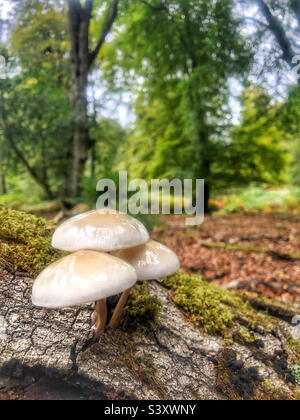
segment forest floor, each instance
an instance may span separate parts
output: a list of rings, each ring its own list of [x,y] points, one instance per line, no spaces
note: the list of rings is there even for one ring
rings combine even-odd
[[[273,213],[240,213],[224,216],[207,216],[202,226],[192,227],[185,226],[185,218],[181,216],[163,216],[163,226],[154,228],[152,236],[165,244],[175,251],[180,258],[182,269],[190,273],[195,273],[203,275],[207,281],[217,284],[224,288],[244,290],[256,295],[274,298],[287,302],[300,302],[300,215]]]

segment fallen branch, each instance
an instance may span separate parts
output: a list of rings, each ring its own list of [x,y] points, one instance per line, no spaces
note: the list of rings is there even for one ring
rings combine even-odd
[[[245,246],[243,245],[232,245],[224,243],[204,242],[206,243],[200,242],[199,245],[208,248],[221,248],[226,249],[232,251],[240,251],[250,253],[264,254],[269,255],[277,259],[288,261],[300,261],[300,254],[285,254],[270,250],[262,248]]]

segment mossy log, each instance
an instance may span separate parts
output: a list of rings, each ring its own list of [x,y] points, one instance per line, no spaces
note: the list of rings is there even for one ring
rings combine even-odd
[[[300,399],[295,373],[300,363],[298,340],[292,339],[291,317],[298,312],[294,309],[264,300],[257,301],[247,295],[224,291],[207,283],[199,277],[187,275],[180,272],[160,283],[156,281],[136,286],[126,308],[120,329],[116,331],[107,330],[97,344],[93,339],[91,325],[92,305],[58,311],[50,311],[33,307],[31,301],[31,292],[34,272],[54,257],[51,250],[49,255],[43,252],[43,262],[38,261],[35,268],[26,257],[23,272],[13,270],[8,253],[3,256],[0,266],[0,316],[4,322],[0,331],[0,399],[193,399],[232,400],[270,399]],[[27,237],[24,232],[21,241],[7,230],[5,236],[0,226],[0,235],[3,245],[6,237],[8,247],[24,246]],[[22,261],[17,253],[12,256],[18,263],[18,269],[22,268]],[[41,220],[30,219],[33,224],[40,226]],[[24,272],[26,266],[30,267],[31,275]],[[41,229],[41,238],[48,238]],[[43,224],[46,231],[49,225]],[[33,246],[29,252],[35,252]],[[19,214],[18,223],[22,218]]]

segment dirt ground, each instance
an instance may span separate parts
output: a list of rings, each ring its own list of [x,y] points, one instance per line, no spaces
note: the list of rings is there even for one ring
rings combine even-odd
[[[182,268],[189,272],[204,275],[207,280],[226,288],[244,290],[254,294],[278,299],[287,302],[300,302],[300,216],[282,214],[237,214],[226,216],[207,216],[203,225],[191,228],[185,226],[185,219],[180,216],[172,216],[164,217],[164,225],[154,229],[153,237],[164,243],[176,252],[180,259]]]

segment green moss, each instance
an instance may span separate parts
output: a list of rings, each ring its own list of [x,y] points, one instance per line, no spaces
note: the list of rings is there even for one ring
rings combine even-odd
[[[246,327],[240,326],[233,332],[233,335],[234,341],[239,343],[243,345],[252,345],[256,340],[256,336],[247,329]]]
[[[21,212],[9,209],[0,205],[0,263],[16,271],[28,272],[30,275],[34,275],[40,271],[48,264],[58,259],[62,254],[55,250],[51,246],[51,238],[56,225],[43,219]]]
[[[278,321],[267,314],[254,309],[247,297],[247,295],[220,289],[219,287],[208,283],[201,277],[192,275],[179,271],[174,275],[164,279],[163,285],[171,290],[175,303],[185,312],[189,319],[205,332],[213,335],[217,334],[226,339],[230,338],[234,330],[233,329],[237,322],[243,323],[246,322],[247,326],[250,330],[255,330],[260,327],[269,332],[276,324]]]
[[[141,285],[136,285],[133,289],[131,295],[125,308],[124,308],[122,324],[123,328],[127,330],[146,333],[155,330],[159,323],[159,318],[161,311],[162,303],[157,297],[150,296],[149,283],[145,282]]]
[[[300,393],[295,388],[291,387],[292,388],[286,387],[275,387],[269,380],[265,380],[256,390],[256,400],[273,401],[295,401],[300,399]]]
[[[287,335],[287,338],[286,336],[288,346],[290,349],[291,350],[295,353],[295,357],[296,361],[300,361],[300,340],[293,338],[292,335]]]

